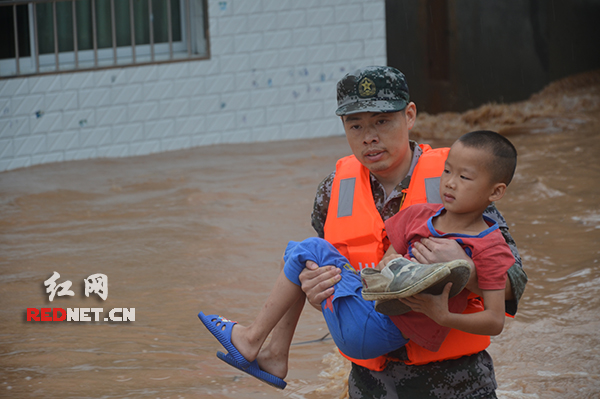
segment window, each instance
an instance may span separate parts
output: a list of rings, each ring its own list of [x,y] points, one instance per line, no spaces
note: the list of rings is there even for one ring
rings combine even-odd
[[[7,0],[0,0],[0,65],[0,78],[78,70],[85,70],[202,58],[208,58],[207,0]]]

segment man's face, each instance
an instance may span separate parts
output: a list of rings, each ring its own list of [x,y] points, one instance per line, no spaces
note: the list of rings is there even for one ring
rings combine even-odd
[[[347,139],[353,153],[359,161],[377,177],[389,178],[398,175],[401,180],[405,176],[399,174],[408,172],[411,160],[411,153],[409,143],[409,130],[413,127],[416,117],[416,108],[414,103],[410,103],[403,111],[388,113],[381,113],[365,112],[342,116],[343,123]]]

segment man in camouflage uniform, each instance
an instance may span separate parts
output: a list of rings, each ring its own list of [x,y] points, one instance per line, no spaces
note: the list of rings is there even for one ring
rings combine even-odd
[[[369,169],[373,200],[384,222],[399,211],[405,195],[402,191],[408,187],[412,173],[423,151],[415,142],[408,139],[408,133],[416,119],[416,107],[409,99],[408,88],[403,74],[394,68],[384,67],[368,67],[345,76],[338,84],[338,109],[335,113],[341,117],[352,152],[363,166]],[[349,394],[351,398],[495,398],[496,385],[492,360],[485,350],[474,355],[420,365],[408,365],[403,362],[390,362],[383,371],[373,371],[353,363],[349,379]],[[307,261],[307,267],[300,276],[302,288],[311,304],[316,307],[334,292],[333,284],[340,280],[338,268],[319,267]],[[492,205],[485,213],[500,223],[500,228],[516,259],[515,265],[509,270],[506,293],[506,312],[514,315],[527,281],[516,246],[500,213]],[[415,245],[415,256],[420,263],[433,263],[467,257],[455,240],[426,239]],[[325,237],[325,228],[335,171],[321,182],[316,195],[312,217],[312,225],[321,238]],[[404,346],[391,354],[398,359],[408,359]]]

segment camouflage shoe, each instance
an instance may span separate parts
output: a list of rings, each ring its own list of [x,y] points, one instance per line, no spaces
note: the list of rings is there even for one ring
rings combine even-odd
[[[388,316],[392,316],[401,315],[413,311],[410,307],[402,302],[398,299],[392,299],[388,300],[379,300],[375,301],[375,310],[378,312]]]
[[[470,264],[464,260],[455,260],[447,263],[427,264],[420,264],[412,262],[404,258],[396,258],[388,263],[381,271],[374,269],[362,269],[361,276],[363,286],[362,295],[365,300],[377,300],[379,304],[377,311],[384,310],[380,313],[389,314],[389,312],[406,310],[406,306],[399,301],[394,301],[390,304],[385,303],[392,299],[405,298],[421,292],[438,295],[442,292],[445,285],[449,282],[453,283],[450,296],[454,296],[460,292],[466,284],[470,275]]]
[[[420,292],[435,295],[440,295],[448,282],[452,282],[453,284],[450,291],[449,296],[451,298],[459,294],[464,288],[470,276],[470,268],[467,273],[464,267],[454,267],[447,276]],[[412,310],[409,306],[397,299],[384,299],[375,301],[375,310],[380,313],[390,316],[399,315],[406,313]]]

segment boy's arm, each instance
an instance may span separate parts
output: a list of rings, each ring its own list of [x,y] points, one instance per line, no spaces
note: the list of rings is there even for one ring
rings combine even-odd
[[[413,311],[419,312],[424,314],[442,326],[449,327],[469,333],[481,335],[497,335],[501,333],[503,329],[505,317],[504,298],[504,290],[483,290],[482,295],[484,302],[484,311],[469,314],[455,313],[448,312],[448,300],[451,284],[449,282],[441,295],[419,294],[412,297],[401,299],[402,302],[411,307]]]
[[[515,243],[509,232],[504,219],[500,213],[492,203],[486,210],[485,214],[498,222],[500,226],[500,230],[515,259],[515,263],[508,271],[508,277],[506,285],[505,312],[513,316],[516,314],[519,301],[522,296],[528,280],[527,276],[522,266],[522,262]],[[419,263],[436,263],[448,261],[455,259],[464,259],[472,262],[456,242],[456,240],[431,237],[423,239],[419,242],[414,244],[413,253]],[[476,275],[473,275],[466,287],[478,295],[482,296],[481,292],[478,292]]]

